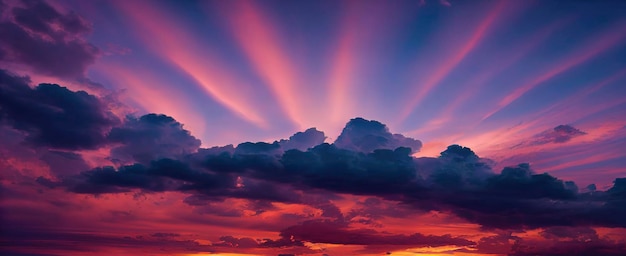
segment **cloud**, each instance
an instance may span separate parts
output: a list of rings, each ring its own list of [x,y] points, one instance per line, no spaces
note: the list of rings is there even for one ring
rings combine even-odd
[[[543,145],[551,143],[564,143],[569,141],[574,138],[585,135],[586,133],[569,125],[559,125],[551,130],[545,131],[534,136],[527,141],[526,141],[514,147],[526,146],[530,146]]]
[[[286,140],[282,140],[278,141],[278,145],[279,144],[283,150],[297,149],[301,151],[304,151],[315,146],[323,143],[326,138],[323,132],[319,131],[315,128],[310,128],[302,132],[298,132],[291,136]]]
[[[413,152],[417,152],[421,149],[422,145],[421,141],[406,137],[400,134],[391,134],[385,125],[377,121],[371,121],[360,118],[354,118],[348,122],[334,143],[339,148],[360,152],[367,153],[374,151],[376,149],[395,149],[399,147],[405,147],[410,148]]]
[[[0,62],[7,62],[20,64],[28,67],[35,73],[66,79],[84,79],[84,74],[88,66],[94,63],[101,51],[95,46],[87,42],[82,37],[91,30],[90,25],[75,13],[61,13],[45,2],[36,0],[34,1],[22,1],[8,10],[8,15],[3,15],[0,21],[0,37],[4,39],[0,41]]]
[[[17,254],[19,252],[26,252],[44,250],[53,252],[58,251],[84,252],[91,253],[95,251],[105,251],[114,248],[123,248],[125,252],[143,253],[147,250],[158,252],[158,255],[168,255],[184,253],[207,252],[213,252],[215,247],[207,244],[202,244],[198,241],[168,236],[146,236],[140,235],[132,236],[108,235],[61,231],[55,231],[32,229],[16,229],[12,228],[3,230],[2,237],[7,245],[0,251],[10,253],[7,255],[40,255],[38,254]],[[14,249],[16,254],[11,254]]]
[[[558,240],[565,239],[583,242],[600,239],[597,233],[593,228],[587,227],[575,227],[559,226],[551,227],[544,230],[539,234],[544,238]]]
[[[486,178],[493,175],[493,173],[488,160],[482,159],[475,154],[471,149],[457,145],[452,145],[442,152],[437,162],[433,162],[432,159],[422,158],[417,160],[417,164],[423,166],[421,171],[428,175],[428,181],[433,183],[437,186],[448,187],[483,186]]]
[[[585,227],[568,227],[553,227],[546,229],[540,233],[544,240],[534,239],[517,239],[512,247],[512,251],[509,255],[599,255],[623,255],[626,245],[626,241],[615,241],[605,237],[601,238],[593,228]]]
[[[52,173],[58,176],[65,176],[74,175],[90,168],[81,155],[73,152],[60,151],[54,150],[45,150],[42,154],[40,158],[43,161],[49,166]]]
[[[245,237],[243,238],[236,238],[232,236],[223,236],[218,239],[222,242],[212,244],[215,246],[224,246],[228,247],[245,248],[255,248],[259,247],[259,245],[255,239]]]
[[[174,119],[161,115],[148,115],[138,119],[128,119],[126,123],[112,130],[109,136],[122,145],[120,152],[146,152],[147,158],[132,158],[140,163],[118,167],[101,167],[56,181],[40,177],[39,182],[49,187],[63,187],[72,192],[94,194],[126,192],[136,190],[147,192],[179,191],[211,200],[234,198],[263,202],[303,203],[302,194],[324,191],[332,193],[372,196],[399,202],[420,210],[433,210],[450,213],[489,229],[533,228],[559,226],[595,225],[609,227],[626,227],[626,221],[616,216],[626,215],[626,179],[617,179],[610,190],[580,193],[575,183],[558,179],[546,173],[535,173],[528,164],[506,167],[499,173],[493,172],[488,161],[477,156],[471,149],[457,145],[451,145],[437,158],[412,158],[410,148],[402,147],[387,149],[392,145],[405,145],[398,141],[381,139],[391,136],[380,122],[357,119],[351,120],[338,140],[342,145],[323,143],[303,151],[297,149],[283,150],[280,143],[246,142],[235,147],[231,146],[194,151],[198,143]],[[290,137],[294,142],[305,133]],[[319,132],[308,130],[319,137]],[[321,209],[320,204],[310,204]],[[166,156],[173,157],[157,159]]]
[[[148,114],[137,118],[129,116],[121,126],[114,127],[107,136],[108,142],[121,145],[111,149],[111,158],[117,162],[126,163],[148,163],[153,160],[164,158],[170,158],[174,159],[194,153],[199,147],[201,142],[190,134],[181,124],[169,116],[153,114]]]
[[[415,247],[433,247],[449,245],[464,246],[474,245],[475,243],[464,238],[454,237],[450,235],[437,236],[433,235],[423,235],[419,233],[415,233],[408,235],[383,233],[370,229],[349,229],[346,223],[334,221],[324,221],[314,220],[304,222],[301,224],[289,227],[281,231],[280,236],[284,239],[292,239],[309,242],[318,243],[328,243],[348,245],[403,245]]]
[[[573,226],[555,226],[540,231],[538,236],[524,236],[524,237],[512,235],[512,231],[501,231],[498,235],[484,237],[477,241],[477,245],[472,249],[463,249],[460,251],[476,254],[492,254],[517,256],[518,255],[605,255],[609,256],[616,255],[623,255],[623,251],[626,246],[626,242],[613,240],[607,237],[600,237],[594,228],[583,226],[579,227]]]
[[[111,167],[103,167],[84,172],[80,175],[64,181],[71,191],[79,193],[87,193],[91,194],[121,192],[136,188],[151,192],[157,192],[179,190],[183,191],[196,189],[206,193],[217,190],[227,188],[234,187],[235,181],[230,177],[201,172],[197,172],[193,170],[186,164],[179,161],[168,159],[163,159],[151,162],[148,166],[138,164],[123,166],[116,170]]]
[[[333,144],[321,144],[305,152],[293,150],[285,152],[280,161],[284,168],[284,173],[293,177],[291,182],[301,184],[307,187],[325,189],[336,192],[371,195],[380,195],[397,193],[411,186],[417,179],[416,171],[410,153],[410,149],[401,147],[394,150],[386,149],[379,149],[367,154],[339,148]],[[259,174],[269,179],[274,179],[273,175]]]
[[[83,91],[75,92],[55,84],[41,84],[34,88],[29,87],[27,78],[14,75],[4,70],[0,70],[0,119],[14,128],[28,133],[27,141],[34,145],[54,148],[75,150],[80,149],[95,149],[106,142],[106,133],[113,126],[120,122],[98,98]]]
[[[235,153],[244,155],[249,154],[247,155],[262,154],[271,155],[278,154],[282,153],[281,146],[276,142],[272,143],[258,142],[255,143],[251,142],[245,142],[238,145],[235,149]]]

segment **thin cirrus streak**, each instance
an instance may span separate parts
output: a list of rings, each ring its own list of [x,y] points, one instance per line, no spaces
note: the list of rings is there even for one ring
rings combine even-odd
[[[301,129],[306,127],[304,116],[300,112],[301,106],[298,99],[300,94],[297,90],[298,78],[298,73],[289,57],[281,47],[278,31],[274,25],[253,1],[236,1],[237,15],[229,16],[228,22],[232,27],[232,31],[236,42],[245,53],[251,64],[258,74],[270,88],[273,93],[276,97],[282,109],[287,115],[289,119]]]
[[[157,6],[152,4],[148,5],[142,4],[138,1],[117,1],[116,7],[133,20],[140,32],[138,36],[150,45],[166,59],[186,73],[195,80],[208,95],[240,117],[262,128],[268,128],[268,124],[256,110],[242,88],[246,88],[246,85],[236,79],[229,71],[210,61],[215,58],[207,51],[207,47],[202,47],[195,42],[199,41],[189,32],[182,29],[184,26],[177,24],[175,17],[164,18],[155,20],[154,17],[168,17],[165,12],[159,10]],[[163,20],[167,22],[157,22]]]
[[[622,121],[612,121],[614,122],[605,123],[598,127],[583,129],[585,133],[578,136],[574,137],[567,141],[558,143],[545,140],[541,134],[524,136],[520,135],[518,140],[512,140],[511,146],[502,147],[500,150],[514,150],[515,156],[512,157],[508,154],[503,154],[516,161],[508,161],[508,164],[514,164],[520,160],[529,161],[534,165],[539,167],[540,171],[552,171],[551,166],[560,165],[565,162],[572,163],[572,160],[586,159],[590,156],[596,156],[600,154],[590,155],[589,151],[605,152],[609,157],[597,159],[607,160],[613,158],[611,156],[621,152],[617,146],[620,144],[613,141],[620,138],[619,131],[626,123]],[[596,143],[600,141],[603,142],[601,148]],[[574,166],[580,165],[576,163]]]
[[[591,155],[586,155],[580,156],[581,158],[574,159],[570,159],[564,163],[556,165],[545,167],[540,170],[544,172],[566,171],[574,167],[583,166],[602,162],[607,161],[621,157],[623,157],[623,153],[617,152],[611,151],[613,152],[608,152]]]
[[[532,113],[530,117],[523,119],[534,120],[531,122],[535,124],[539,122],[547,120],[560,123],[573,123],[595,114],[620,105],[626,103],[626,99],[621,98],[610,100],[604,100],[601,104],[585,105],[576,108],[577,104],[594,93],[617,81],[625,75],[626,75],[626,69],[623,69],[593,85],[587,86],[585,90],[580,91],[538,112]]]
[[[573,103],[579,102],[591,94],[600,90],[606,86],[609,85],[625,75],[626,75],[626,69],[622,69],[622,70],[606,78],[599,82],[594,85],[588,87],[584,90],[577,93],[563,100],[558,102],[547,108],[543,111],[542,111],[537,115],[541,115],[547,112],[554,111],[554,109],[560,106],[571,106],[576,105]]]
[[[489,29],[495,22],[496,19],[500,14],[505,6],[506,1],[500,1],[491,11],[480,24],[471,37],[456,53],[434,72],[434,74],[428,77],[426,81],[418,87],[418,91],[414,97],[413,96],[407,105],[407,107],[400,112],[399,117],[400,122],[403,122],[412,112],[415,108],[427,95],[435,87],[464,59],[466,55],[474,49],[481,41]]]
[[[572,19],[562,19],[544,28],[529,38],[532,38],[517,50],[509,51],[515,53],[510,56],[499,58],[504,61],[498,62],[497,66],[490,67],[485,71],[474,77],[466,83],[462,85],[462,90],[455,99],[446,105],[436,119],[431,120],[421,128],[407,132],[410,134],[414,134],[431,131],[438,129],[452,119],[456,110],[463,104],[473,96],[475,96],[474,92],[482,91],[491,79],[492,79],[501,72],[512,66],[525,56],[532,52],[536,47],[547,40],[552,33],[565,25],[565,24]]]
[[[467,145],[471,145],[477,150],[491,148],[490,152],[495,153],[494,149],[502,147],[497,145],[507,145],[516,143],[516,140],[509,138],[525,138],[534,134],[548,127],[560,124],[573,123],[601,112],[626,103],[626,99],[617,99],[605,101],[601,104],[596,104],[579,108],[571,108],[576,104],[572,104],[614,82],[626,74],[626,70],[622,70],[580,92],[566,98],[539,112],[531,113],[525,116],[519,117],[520,120],[531,120],[511,128],[500,128],[492,131],[484,132],[479,135],[471,136],[460,136],[453,140],[454,141],[467,137],[464,141]]]
[[[561,104],[561,108],[554,108],[549,110],[549,111],[537,113],[538,120],[553,120],[551,121],[559,120],[560,123],[572,123],[584,119],[593,115],[601,112],[621,105],[626,103],[626,99],[615,99],[613,100],[608,100],[600,104],[596,104],[589,106],[578,108],[574,108],[568,107],[565,103]]]
[[[581,54],[577,53],[573,56],[557,64],[554,68],[534,79],[528,83],[517,88],[511,93],[503,98],[498,104],[498,106],[482,118],[483,121],[500,111],[534,88],[562,73],[591,59],[601,53],[615,46],[623,39],[626,32],[624,28],[625,22],[619,22],[618,24],[593,41],[593,43],[584,46],[585,51]]]
[[[491,130],[483,130],[477,134],[468,134],[462,133],[434,139],[437,141],[444,141],[448,143],[460,143],[469,147],[482,154],[488,154],[495,158],[503,154],[499,151],[504,150],[508,152],[514,146],[527,139],[532,137],[541,132],[546,130],[546,127],[553,127],[560,124],[573,123],[601,112],[626,103],[626,99],[614,99],[603,103],[581,108],[572,108],[560,109],[553,107],[544,111],[530,114],[517,118],[521,120],[530,120],[511,127],[501,127]],[[599,89],[603,86],[619,77],[621,72],[606,79],[593,87]],[[584,137],[595,139],[599,135],[606,136],[605,132],[598,134],[598,131],[594,131]],[[557,105],[563,105],[573,98],[581,95],[576,94]],[[523,153],[527,151],[515,147],[516,154]],[[533,148],[534,151],[540,151],[547,148],[543,146],[538,148]],[[429,153],[437,153],[438,148],[433,148]],[[593,91],[591,90],[586,90],[580,93]],[[444,144],[436,145],[442,147]]]
[[[531,120],[530,124],[535,125],[541,122],[564,123],[573,123],[594,115],[601,112],[626,103],[626,99],[620,98],[609,100],[605,100],[599,104],[586,105],[578,107],[574,107],[576,102],[580,102],[584,98],[610,84],[616,81],[626,73],[626,69],[613,75],[588,88],[552,105],[549,107],[539,112],[533,113],[522,119]]]
[[[577,151],[569,149],[562,151],[557,155],[548,157],[544,156],[538,159],[532,161],[532,164],[537,167],[540,172],[548,172],[561,171],[576,167],[595,164],[614,159],[623,155],[616,151],[612,151],[594,155],[590,155],[583,149]]]
[[[492,133],[485,137],[481,137],[480,141],[491,138],[491,142],[496,142],[485,147],[493,158],[506,158],[510,156],[509,150],[513,150],[517,156],[526,156],[525,161],[532,160],[532,163],[541,168],[541,171],[552,171],[556,169],[546,164],[564,162],[563,158],[571,158],[577,161],[582,158],[587,159],[589,156],[589,146],[601,142],[605,144],[620,136],[616,132],[626,125],[624,121],[614,121],[604,122],[601,126],[583,129],[587,133],[566,143],[552,143],[536,145],[528,144],[520,144],[532,139],[542,130],[538,127],[547,127],[556,123],[572,123],[610,108],[626,103],[625,99],[619,99],[604,104],[582,109],[575,109],[570,112],[556,112],[548,114],[535,118],[530,118],[532,121],[503,133]],[[565,149],[560,156],[553,158],[545,158],[545,154],[550,151],[559,150],[561,148]],[[595,150],[599,152],[606,151],[612,156],[622,151],[615,148],[610,149],[606,148]],[[580,162],[572,163],[570,167],[593,163],[590,159],[589,162]],[[576,120],[566,120],[561,118],[576,116]],[[536,156],[530,157],[530,154],[540,154],[541,157]],[[564,169],[566,165],[560,165],[559,169]],[[584,148],[574,149],[581,146]]]

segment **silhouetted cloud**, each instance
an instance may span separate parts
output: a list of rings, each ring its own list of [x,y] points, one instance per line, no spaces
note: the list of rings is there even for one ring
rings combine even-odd
[[[410,138],[408,138],[400,134],[391,134],[385,125],[377,121],[371,121],[360,118],[355,118],[350,120],[334,143],[337,147],[354,151],[368,153],[373,151],[376,149],[395,149],[399,147],[404,147],[411,148],[412,152],[418,152],[422,146],[421,141]]]
[[[260,245],[259,244],[255,239],[245,237],[243,238],[236,238],[232,236],[223,236],[218,239],[222,242],[212,244],[215,246],[224,246],[228,247],[245,248],[256,248]]]
[[[433,247],[449,245],[462,246],[468,246],[476,244],[463,238],[455,237],[449,235],[438,236],[432,235],[423,235],[419,233],[408,235],[382,233],[371,229],[349,229],[345,223],[334,221],[321,221],[316,220],[312,221],[307,221],[298,225],[289,227],[281,231],[280,236],[284,238],[316,243],[329,243],[349,245],[405,245],[415,247]]]
[[[517,256],[518,255],[604,255],[608,256],[619,255],[623,255],[626,248],[626,242],[622,241],[615,241],[605,237],[600,238],[594,229],[587,227],[552,227],[545,230],[540,233],[546,239],[542,240],[536,239],[517,239],[512,247],[511,255]]]
[[[81,155],[73,152],[60,151],[54,150],[46,150],[39,159],[43,161],[47,164],[54,175],[59,176],[63,176],[74,175],[90,168]]]
[[[13,75],[4,70],[0,70],[0,119],[17,129],[24,131],[28,133],[27,141],[35,145],[46,146],[61,149],[92,149],[106,143],[106,133],[112,126],[119,124],[119,120],[114,116],[98,98],[83,91],[75,92],[55,84],[41,84],[34,88],[29,87],[27,78]]]
[[[542,145],[552,143],[563,143],[568,141],[576,137],[582,136],[586,134],[586,133],[569,125],[559,125],[552,129],[547,131],[542,132],[523,142],[514,147],[527,146]]]
[[[121,167],[117,170],[111,167],[96,168],[90,171],[84,172],[79,176],[74,177],[75,180],[71,179],[65,180],[70,190],[79,193],[88,193],[92,194],[118,192],[128,191],[128,189],[138,188],[148,191],[154,192],[178,190],[182,191],[196,189],[206,193],[216,190],[234,187],[235,183],[233,177],[231,177],[192,170],[187,164],[179,161],[168,159],[163,159],[151,162],[148,166],[137,164]]]
[[[96,46],[87,42],[82,37],[91,30],[90,25],[75,13],[61,13],[44,1],[17,1],[0,21],[0,44],[0,61],[15,63],[27,66],[35,73],[69,79],[83,79],[86,68],[94,62],[100,52]]]
[[[238,145],[235,149],[235,153],[244,155],[248,154],[249,155],[261,154],[270,155],[278,155],[282,153],[281,146],[276,142],[272,143],[258,142],[255,143],[251,142],[245,142]]]
[[[181,124],[172,118],[165,115],[148,114],[137,118],[129,116],[121,126],[115,127],[111,130],[107,137],[109,142],[122,145],[116,147],[111,150],[111,158],[122,163],[131,163],[135,162],[144,163],[163,158],[178,158],[195,152],[199,147],[201,142],[190,134]]]
[[[433,183],[437,186],[446,187],[452,189],[456,189],[471,186],[480,186],[484,185],[486,178],[492,176],[493,172],[487,161],[478,157],[471,149],[457,145],[450,145],[445,151],[441,152],[437,162],[431,162],[432,159],[422,158],[417,160],[417,164],[422,166],[421,170],[424,174],[428,174],[428,181]]]
[[[2,230],[3,246],[0,250],[4,255],[40,255],[38,254],[10,254],[12,248],[18,248],[20,252],[42,250],[56,251],[61,250],[65,251],[89,253],[104,248],[122,248],[126,251],[132,251],[139,253],[146,250],[146,248],[168,254],[192,253],[201,252],[215,252],[215,247],[192,240],[168,236],[145,236],[141,235],[131,236],[121,236],[94,234],[74,232],[21,229],[12,229],[14,228]]]
[[[593,228],[587,227],[575,227],[559,226],[554,227],[550,227],[539,233],[544,238],[557,240],[562,239],[568,239],[582,242],[600,239],[597,233]]]
[[[560,180],[546,173],[536,174],[527,163],[505,168],[499,173],[494,173],[486,160],[479,157],[471,149],[457,145],[451,145],[437,158],[412,158],[410,148],[402,147],[387,149],[390,144],[376,138],[389,136],[384,125],[374,121],[354,119],[347,124],[341,139],[345,147],[324,143],[301,151],[297,149],[283,150],[280,143],[246,142],[234,147],[230,146],[203,150],[193,153],[199,142],[186,131],[172,118],[161,115],[147,115],[138,119],[130,118],[120,126],[113,128],[108,138],[123,145],[113,150],[113,155],[135,154],[142,153],[141,157],[130,155],[137,164],[118,167],[101,167],[56,181],[40,177],[39,182],[49,187],[64,187],[69,191],[92,194],[127,192],[136,189],[148,192],[179,191],[215,200],[231,197],[261,202],[303,202],[300,192],[324,191],[371,196],[402,202],[415,208],[447,212],[488,228],[530,228],[577,225],[594,225],[610,227],[626,227],[626,221],[616,216],[625,215],[626,179],[617,179],[614,186],[606,191],[580,193],[575,183]],[[369,145],[364,141],[354,144],[347,144],[348,138],[373,139],[377,142]],[[309,129],[310,134],[320,137],[318,132]],[[382,149],[369,149],[381,145]],[[322,208],[321,203],[311,205]],[[372,133],[381,136],[368,137]]]
[[[278,141],[278,145],[279,144],[283,150],[297,149],[301,151],[305,151],[308,149],[323,143],[326,138],[323,132],[319,131],[315,128],[310,128],[302,132],[298,132],[291,136],[286,140],[282,140]]]

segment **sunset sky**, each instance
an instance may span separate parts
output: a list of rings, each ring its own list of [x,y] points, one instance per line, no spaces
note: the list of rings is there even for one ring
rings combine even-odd
[[[58,0],[0,0],[0,254],[9,256],[92,255],[538,255],[624,255],[626,247],[626,179],[626,0],[578,1],[537,0],[289,1]]]

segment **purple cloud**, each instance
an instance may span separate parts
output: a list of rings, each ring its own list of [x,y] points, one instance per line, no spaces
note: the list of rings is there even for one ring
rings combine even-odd
[[[36,73],[67,79],[85,79],[84,75],[88,66],[94,63],[100,52],[97,47],[83,39],[84,35],[91,31],[90,25],[75,13],[72,12],[65,14],[59,12],[44,1],[22,1],[10,9],[8,15],[3,15],[0,21],[0,38],[4,38],[0,42],[0,61],[20,64],[28,67]]]

